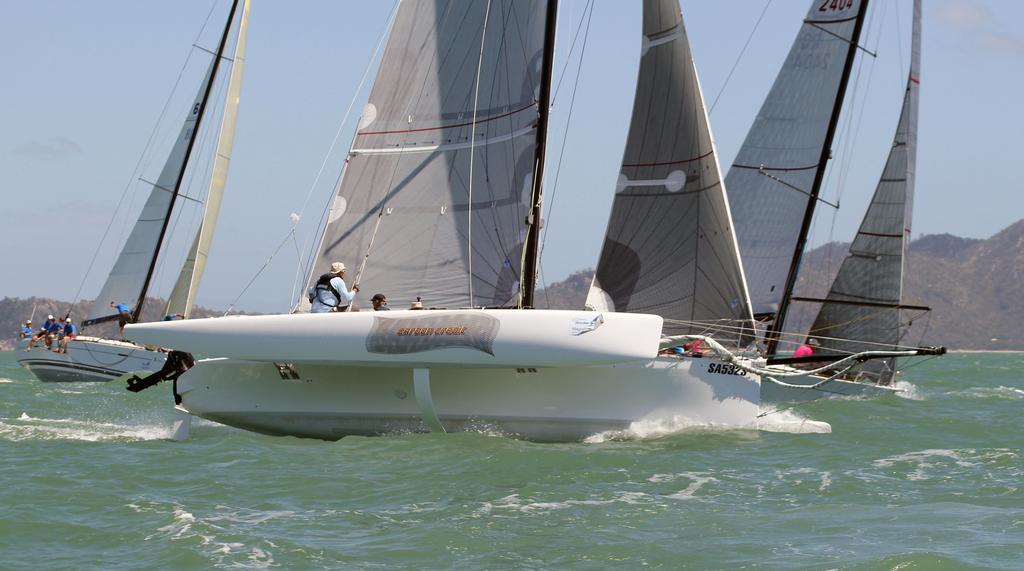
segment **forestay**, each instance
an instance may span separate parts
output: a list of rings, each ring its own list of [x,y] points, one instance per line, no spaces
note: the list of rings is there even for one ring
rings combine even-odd
[[[363,111],[340,187],[334,200],[310,279],[314,280],[336,260],[349,266],[349,287],[362,260],[369,253],[360,285],[370,293],[384,292],[397,308],[420,296],[431,306],[501,306],[516,303],[536,160],[538,107],[547,3],[543,1],[499,0],[472,2],[414,0],[401,2],[369,99]]]
[[[150,267],[159,249],[165,223],[170,214],[170,206],[174,199],[179,178],[185,163],[207,92],[207,87],[216,66],[216,57],[211,63],[169,156],[155,184],[104,285],[93,304],[86,321],[91,322],[108,319],[117,314],[109,305],[110,301],[125,304],[134,309],[138,306],[146,288]]]
[[[811,194],[816,192],[815,180],[825,165],[823,147],[828,143],[831,117],[840,104],[839,97],[845,83],[844,64],[851,50],[855,49],[857,20],[867,0],[814,0],[794,43],[726,178],[738,241],[755,314],[775,314],[784,296],[788,277]]]
[[[899,305],[902,301],[905,256],[910,237],[917,143],[921,20],[921,0],[915,0],[910,68],[902,109],[893,144],[882,175],[864,218],[809,334],[818,338],[821,346],[836,352],[856,352],[874,349],[895,349],[903,334]],[[886,368],[881,362],[873,361],[864,365],[866,370],[874,370],[884,384],[889,382],[893,368],[890,359]]]
[[[250,1],[245,0],[240,18],[236,43],[217,146],[213,160],[212,174],[206,199],[204,214],[193,243],[168,301],[166,314],[180,314],[188,318],[195,302],[195,295],[204,271],[221,205],[229,168],[235,133],[244,65]]]
[[[717,322],[724,326],[752,325],[749,301],[732,227],[731,218],[699,84],[677,0],[644,0],[642,54],[631,123],[607,233],[587,303],[596,310],[656,314],[670,320]],[[707,328],[666,323],[665,329],[668,334],[702,333]]]

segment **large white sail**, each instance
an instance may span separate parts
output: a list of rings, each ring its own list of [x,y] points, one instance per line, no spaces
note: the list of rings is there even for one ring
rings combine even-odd
[[[786,59],[726,177],[726,181],[741,254],[755,314],[777,314],[786,294],[787,282],[797,263],[802,224],[808,210],[808,202],[816,192],[829,155],[830,140],[848,73],[844,73],[855,49],[867,0],[814,1]]]
[[[711,322],[725,327],[752,326],[752,316],[724,188],[695,67],[677,0],[645,0],[643,7],[643,48],[631,123],[607,233],[587,303],[596,310],[658,314],[666,319],[665,332],[676,334],[707,332]],[[677,321],[704,323],[688,325]]]
[[[235,134],[244,66],[250,1],[244,0],[240,16],[231,72],[228,82],[218,141],[213,161],[212,173],[205,204],[204,215],[192,246],[169,298],[166,314],[182,314],[187,319],[195,302],[195,295],[204,271],[220,209],[227,178]]]
[[[910,237],[916,161],[921,25],[921,0],[915,0],[910,68],[901,113],[892,147],[881,177],[864,218],[815,321],[808,334],[818,339],[822,347],[831,351],[849,353],[874,349],[895,349],[904,333],[901,317],[904,264]],[[883,385],[891,380],[893,368],[891,360],[866,362],[863,370],[875,372]]]
[[[312,269],[311,280],[327,270],[331,262],[342,261],[349,267],[349,287],[362,260],[369,253],[360,285],[369,294],[382,291],[397,308],[421,296],[430,306],[500,306],[516,303],[536,170],[539,109],[548,3],[543,0],[493,0],[474,2],[411,0],[401,2],[369,100],[362,114],[343,179],[329,213],[322,243]]]
[[[104,285],[92,306],[85,322],[101,321],[117,314],[109,305],[111,301],[125,304],[134,310],[139,304],[149,277],[151,265],[159,249],[166,221],[171,214],[170,208],[177,190],[178,181],[194,137],[203,102],[216,64],[215,59],[211,63],[169,156],[155,184]]]

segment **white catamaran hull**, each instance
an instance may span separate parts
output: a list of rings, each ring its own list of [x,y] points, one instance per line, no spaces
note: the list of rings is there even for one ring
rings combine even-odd
[[[720,373],[717,360],[660,358],[651,361],[586,367],[533,368],[430,368],[368,367],[298,363],[289,365],[227,359],[203,360],[177,380],[174,387],[182,408],[202,418],[261,433],[335,440],[348,435],[379,435],[399,432],[484,430],[536,441],[572,441],[610,430],[625,430],[637,422],[663,422],[738,427],[755,427],[758,410],[759,384],[755,377]]]
[[[166,359],[166,353],[147,349],[131,343],[92,337],[79,337],[68,343],[67,353],[57,353],[46,349],[41,343],[31,351],[19,353],[18,362],[43,382],[106,382],[132,372],[160,370]]]
[[[544,310],[432,310],[236,317],[134,325],[128,325],[127,335],[140,341],[223,358],[203,360],[175,381],[180,406],[192,413],[222,423],[269,434],[335,439],[348,435],[384,434],[397,431],[491,429],[526,439],[549,441],[577,440],[602,431],[627,429],[633,422],[660,421],[751,427],[757,422],[760,379],[712,359],[657,357],[663,319],[653,315]]]

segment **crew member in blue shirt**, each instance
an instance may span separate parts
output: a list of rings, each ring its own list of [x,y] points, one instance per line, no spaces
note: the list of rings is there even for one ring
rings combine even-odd
[[[36,332],[30,339],[26,351],[30,351],[40,339],[49,346],[50,341],[47,339],[52,325],[55,324],[59,325],[53,315],[48,315],[47,319],[41,326],[38,332]]]
[[[33,335],[32,324],[32,320],[26,320],[18,336],[23,339],[31,337]]]
[[[354,298],[355,293],[359,291],[359,287],[354,285],[351,291],[346,287],[344,279],[346,268],[342,262],[336,262],[332,264],[329,272],[320,276],[317,282],[313,287],[313,298],[310,313],[341,312],[345,311]]]
[[[62,332],[56,352],[63,353],[67,353],[67,346],[69,341],[75,339],[77,336],[77,329],[70,317],[65,319],[65,323],[63,327]]]
[[[47,349],[53,349],[53,342],[59,338],[63,330],[63,326],[58,319],[54,319],[48,327],[47,334],[45,338],[45,342]]]
[[[111,301],[109,306],[118,312],[119,331],[122,341],[124,338],[124,328],[126,324],[134,322],[133,321],[131,310],[126,304]]]

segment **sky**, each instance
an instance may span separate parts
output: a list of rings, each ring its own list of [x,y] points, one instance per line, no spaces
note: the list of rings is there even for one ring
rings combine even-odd
[[[213,49],[228,10],[227,0],[185,0],[176,2],[0,0],[0,224],[10,244],[0,254],[0,296],[88,299],[96,295],[150,188],[142,180],[155,180],[209,58],[193,45]],[[253,1],[236,140],[222,213],[198,303],[208,307],[263,311],[285,311],[293,300],[300,255],[314,239],[315,224],[331,196],[373,75],[360,85],[393,8],[393,1],[304,0],[292,2]],[[1014,173],[1024,131],[1024,3],[1006,0],[925,0],[918,166],[913,235],[943,233],[983,239],[1024,217],[1023,182]],[[596,264],[608,218],[631,109],[640,47],[639,2],[597,0],[587,21],[587,0],[562,0],[559,10],[559,34],[545,198],[545,234],[541,286]],[[862,44],[878,57],[860,56],[823,195],[842,208],[821,207],[811,234],[811,245],[852,238],[877,182],[895,131],[909,58],[911,0],[873,0]],[[723,171],[729,167],[783,60],[809,5],[800,0],[681,1]],[[153,294],[167,296],[184,248],[161,263]],[[202,193],[202,163],[189,176],[187,193]],[[181,243],[199,214],[196,208],[172,234]]]

